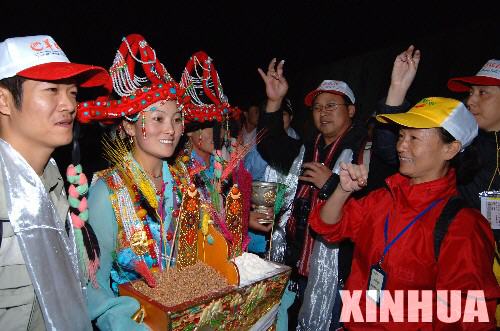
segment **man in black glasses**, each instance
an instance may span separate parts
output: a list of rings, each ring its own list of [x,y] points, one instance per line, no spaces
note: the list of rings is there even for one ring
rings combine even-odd
[[[346,82],[335,80],[325,80],[315,89],[306,95],[305,102],[312,110],[315,127],[319,132],[313,141],[304,143],[305,149],[301,173],[292,208],[292,212],[287,224],[287,264],[293,267],[292,284],[298,290],[298,296],[292,308],[300,308],[298,321],[290,321],[289,329],[294,327],[293,323],[298,323],[297,330],[326,330],[337,327],[340,299],[337,294],[349,272],[352,253],[352,244],[347,242],[339,245],[326,244],[308,228],[308,212],[317,204],[329,197],[340,180],[337,173],[340,161],[358,163],[362,143],[366,138],[366,129],[362,126],[354,124],[353,119],[356,110],[354,94]],[[257,146],[262,156],[269,164],[285,173],[289,172],[291,166],[303,143],[287,136],[283,128],[281,103],[289,87],[283,73],[283,61],[276,63],[275,58],[269,65],[267,73],[258,70],[266,85],[266,91],[268,98],[265,112],[259,120],[259,129],[266,128],[269,132],[262,142]]]

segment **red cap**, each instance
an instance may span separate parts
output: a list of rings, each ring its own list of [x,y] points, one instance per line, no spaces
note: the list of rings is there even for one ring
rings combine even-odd
[[[84,87],[97,87],[102,86],[110,93],[112,89],[112,82],[107,70],[101,67],[89,65],[64,62],[52,62],[38,65],[28,68],[17,73],[19,76],[30,79],[48,81],[54,81],[63,79],[74,78],[77,80],[79,86]]]
[[[500,86],[500,60],[491,59],[487,62],[475,76],[453,78],[449,80],[447,85],[450,90],[456,92],[468,92],[471,85],[488,86]]]
[[[87,87],[97,87],[102,86],[110,92],[112,84],[111,78],[105,69],[100,67],[89,65],[75,63],[71,63],[62,50],[52,37],[45,35],[9,38],[0,43],[0,79],[9,78],[18,75],[25,78],[43,81],[54,81],[71,78],[76,78],[78,86]]]

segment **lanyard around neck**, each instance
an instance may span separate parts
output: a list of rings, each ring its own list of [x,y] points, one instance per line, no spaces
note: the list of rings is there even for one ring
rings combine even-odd
[[[443,199],[439,198],[431,203],[431,204],[422,211],[407,225],[395,236],[395,238],[388,243],[388,231],[389,219],[389,215],[386,216],[384,227],[384,239],[385,247],[382,256],[379,261],[379,264],[381,264],[385,256],[389,250],[401,237],[404,233],[408,231],[410,227],[411,227],[422,217],[435,206],[435,205]]]

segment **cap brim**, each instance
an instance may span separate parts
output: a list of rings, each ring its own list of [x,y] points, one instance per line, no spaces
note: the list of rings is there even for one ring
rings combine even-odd
[[[386,114],[381,115],[377,115],[376,118],[379,122],[384,123],[395,123],[405,127],[414,128],[431,128],[440,127],[439,123],[437,123],[433,120],[426,117],[422,115],[409,112],[408,113]]]
[[[305,100],[305,105],[309,107],[312,106],[313,101],[316,96],[322,93],[327,93],[344,96],[346,95],[340,92],[329,90],[313,90],[306,95]]]
[[[468,77],[463,77],[453,78],[448,81],[447,85],[449,90],[456,92],[465,92],[469,91],[471,85],[488,86],[500,86],[500,79],[490,77],[482,76],[470,76]]]
[[[75,78],[80,87],[102,87],[111,92],[112,86],[112,82],[108,73],[104,68],[96,66],[73,63],[61,62],[52,62],[50,63],[41,64],[18,72],[17,75],[28,79],[48,81],[55,81],[64,79]]]

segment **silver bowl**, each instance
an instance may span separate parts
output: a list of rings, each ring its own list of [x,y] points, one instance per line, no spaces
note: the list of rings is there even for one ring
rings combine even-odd
[[[274,208],[275,201],[276,199],[276,195],[277,183],[270,182],[254,181],[252,184],[252,196],[251,200],[253,205],[255,205],[254,210],[260,212],[267,213],[269,208]]]

